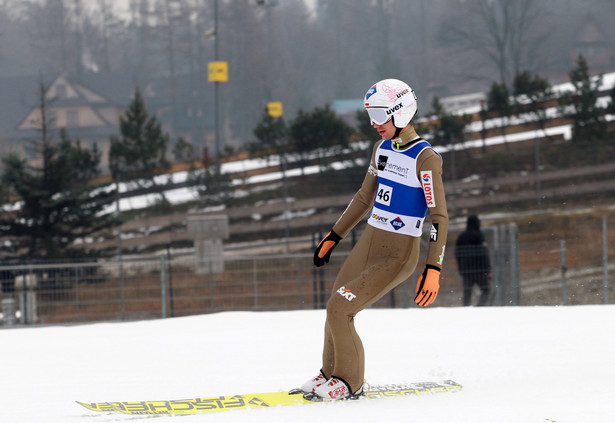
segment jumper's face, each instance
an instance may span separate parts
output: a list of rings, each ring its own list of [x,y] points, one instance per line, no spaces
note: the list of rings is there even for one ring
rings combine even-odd
[[[380,125],[375,123],[372,123],[372,125],[378,132],[382,139],[390,139],[394,138],[396,130],[396,128],[394,124],[392,119],[389,119],[388,121],[383,124]]]

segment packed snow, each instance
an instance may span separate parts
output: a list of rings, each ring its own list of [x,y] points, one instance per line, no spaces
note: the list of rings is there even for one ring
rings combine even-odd
[[[356,324],[366,349],[366,381],[379,384],[452,379],[463,385],[462,392],[432,395],[241,410],[175,417],[162,415],[155,421],[208,422],[426,422],[521,423],[615,422],[615,305],[562,307],[535,307],[367,309],[357,316]],[[319,368],[325,311],[321,310],[277,312],[233,312],[158,320],[63,326],[0,329],[2,365],[0,423],[45,423],[149,421],[151,417],[92,412],[76,404],[76,400],[87,402],[175,399],[286,390],[315,375]]]

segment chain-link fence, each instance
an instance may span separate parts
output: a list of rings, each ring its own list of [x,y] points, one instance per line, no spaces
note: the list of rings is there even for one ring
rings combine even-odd
[[[237,310],[291,310],[324,308],[337,273],[357,236],[349,236],[341,242],[327,265],[317,269],[312,263],[312,245],[305,245],[306,253],[296,254],[241,256],[235,251],[216,256],[222,261],[203,268],[202,257],[198,262],[193,253],[167,253],[145,257],[65,263],[19,263],[0,266],[3,325],[148,319]],[[516,224],[483,227],[491,263],[490,288],[487,305],[553,305],[614,303],[615,295],[612,281],[613,265],[609,262],[607,220],[597,221],[591,246],[582,236],[569,239],[541,239],[519,242]],[[436,306],[462,306],[463,286],[454,253],[458,231],[451,231],[441,277],[441,287]],[[372,307],[415,308],[413,301],[416,278],[423,269],[419,267],[411,277]],[[427,245],[423,242],[419,266],[423,265]],[[476,306],[480,291],[475,285],[472,302]]]

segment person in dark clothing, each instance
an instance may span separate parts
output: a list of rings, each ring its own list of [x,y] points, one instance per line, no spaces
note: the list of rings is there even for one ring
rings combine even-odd
[[[466,230],[460,234],[456,242],[455,257],[458,264],[458,268],[463,280],[463,305],[467,306],[471,305],[472,295],[472,291],[475,284],[480,288],[481,294],[479,299],[478,306],[483,306],[488,305],[490,294],[490,288],[491,270],[489,254],[485,242],[484,236],[480,229],[480,221],[477,215],[470,215],[467,220]]]

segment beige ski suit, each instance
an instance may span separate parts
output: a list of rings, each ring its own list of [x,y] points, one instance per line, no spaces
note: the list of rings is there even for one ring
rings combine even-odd
[[[328,378],[334,376],[344,380],[354,393],[360,389],[364,381],[364,350],[354,325],[354,316],[381,298],[392,289],[411,276],[417,265],[422,227],[421,213],[427,210],[432,223],[426,264],[441,269],[448,228],[448,217],[442,179],[442,159],[410,126],[396,141],[380,140],[374,147],[369,168],[362,184],[345,211],[333,227],[333,231],[343,238],[371,210],[366,228],[338,274],[327,307],[322,372]],[[418,190],[425,199],[426,207],[414,217],[410,211],[410,217],[395,218],[397,210],[386,212],[385,208],[395,203],[391,200],[395,193],[415,195],[416,203],[424,202],[413,193]],[[392,156],[406,152],[419,144],[423,142],[422,149],[415,159],[399,156],[401,162],[394,162]],[[388,181],[386,172],[399,180],[408,180],[412,188]],[[424,182],[417,187],[417,182],[427,175],[432,179],[431,187]],[[416,169],[416,175],[407,174],[408,169],[414,170],[413,165]],[[390,146],[388,150],[382,148]]]

